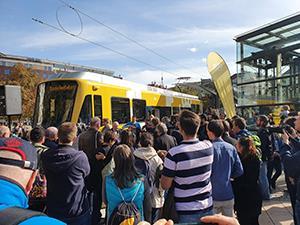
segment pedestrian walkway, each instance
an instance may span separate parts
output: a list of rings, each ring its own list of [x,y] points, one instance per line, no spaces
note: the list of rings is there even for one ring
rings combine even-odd
[[[293,222],[292,209],[288,193],[283,190],[286,189],[285,180],[284,182],[284,177],[283,175],[278,179],[277,184],[276,192],[275,190],[274,193],[273,191],[271,200],[263,202],[263,211],[259,219],[260,224],[263,225],[290,225],[294,224]]]

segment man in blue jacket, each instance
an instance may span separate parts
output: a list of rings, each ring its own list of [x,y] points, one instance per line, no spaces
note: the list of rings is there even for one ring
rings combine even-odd
[[[0,188],[1,192],[0,197],[0,225],[10,224],[31,225],[38,225],[42,224],[49,225],[63,225],[64,223],[49,217],[39,212],[35,212],[27,209],[28,207],[28,195],[37,174],[37,154],[36,150],[29,142],[16,138],[0,138]]]
[[[291,197],[291,202],[293,207],[294,219],[294,223],[299,225],[300,223],[300,117],[299,115],[297,119],[295,122],[295,128],[298,133],[298,135],[293,137],[291,136],[286,132],[282,135],[282,142],[284,142],[280,144],[280,152],[286,176],[288,176],[291,183],[295,185],[296,187],[296,202],[294,203],[292,198]],[[290,142],[293,141],[293,144]]]
[[[240,159],[234,146],[226,142],[221,138],[224,131],[224,127],[221,120],[213,120],[208,123],[207,129],[207,134],[209,138],[213,144],[214,154],[214,158],[212,166],[211,183],[212,181],[212,195],[214,203],[214,212],[218,214],[218,213],[222,213],[223,215],[233,217],[234,196],[231,184],[231,180],[242,175],[243,173],[243,168]]]

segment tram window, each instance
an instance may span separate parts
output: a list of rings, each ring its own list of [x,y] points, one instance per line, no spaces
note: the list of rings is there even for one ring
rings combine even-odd
[[[91,99],[91,95],[87,95],[84,100],[81,110],[80,115],[78,121],[80,123],[82,123],[89,124],[91,120],[92,116],[92,108]]]
[[[127,98],[122,98],[112,97],[111,100],[112,117],[112,121],[117,121],[120,123],[125,123],[129,121],[130,121],[130,108],[129,99]]]
[[[173,116],[175,114],[179,114],[180,110],[179,107],[173,107]]]
[[[196,104],[192,104],[191,106],[191,110],[196,113],[199,113],[200,111],[200,106]]]
[[[171,107],[161,107],[160,110],[160,117],[163,118],[165,116],[170,117],[171,115]]]
[[[98,95],[94,95],[94,115],[100,118],[101,120],[102,118],[102,97]]]
[[[133,99],[133,115],[136,116],[138,122],[139,121],[144,121],[146,116],[146,102],[145,100]]]
[[[160,119],[161,118],[162,118],[166,116],[169,117],[171,116],[171,107],[156,107],[154,108],[159,110]]]

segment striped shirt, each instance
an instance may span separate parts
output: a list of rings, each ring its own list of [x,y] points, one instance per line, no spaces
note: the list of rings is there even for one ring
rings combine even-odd
[[[173,181],[175,186],[174,193],[174,197],[178,214],[190,214],[210,210],[212,207],[212,188],[210,180],[213,158],[213,148],[211,142],[207,141],[200,141],[197,139],[186,141],[182,141],[181,145],[174,147],[169,150],[164,162],[163,175],[167,177],[174,177]]]

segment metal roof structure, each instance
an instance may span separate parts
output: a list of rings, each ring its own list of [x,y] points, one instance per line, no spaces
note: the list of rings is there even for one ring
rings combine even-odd
[[[268,55],[272,56],[277,53],[281,53],[288,54],[292,56],[300,57],[300,12],[294,14],[284,18],[260,27],[237,36],[233,39],[237,42],[240,42],[258,49],[258,51],[254,52],[251,56],[243,59],[244,61],[254,60],[262,57],[267,59]]]

